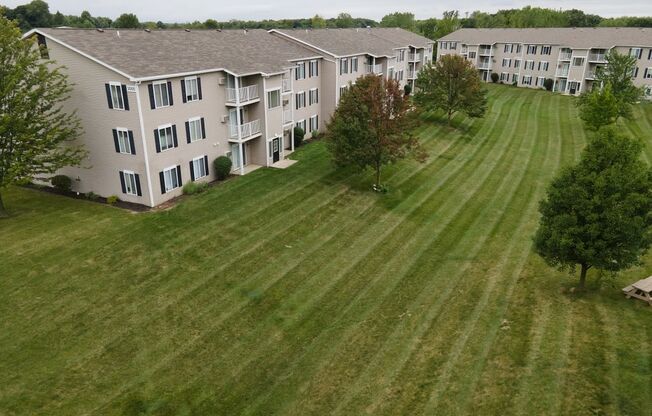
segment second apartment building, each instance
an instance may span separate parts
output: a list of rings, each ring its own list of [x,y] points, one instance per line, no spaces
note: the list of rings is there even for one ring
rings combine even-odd
[[[484,81],[491,81],[491,73],[496,73],[503,83],[515,84],[520,87],[543,88],[544,79],[552,79],[554,91],[570,95],[578,95],[586,91],[590,91],[593,86],[597,69],[606,65],[605,55],[611,50],[634,57],[637,63],[636,67],[631,75],[635,85],[644,87],[646,96],[652,99],[652,28],[608,28],[592,28],[466,29],[460,29],[438,40],[437,57],[449,54],[461,55],[473,63]]]
[[[392,32],[373,34],[375,29],[311,31],[321,34],[314,44],[279,31],[250,30],[212,31],[167,30],[163,31],[56,29],[33,29],[26,37],[35,37],[42,48],[43,56],[63,65],[73,87],[70,98],[65,105],[67,111],[76,111],[82,122],[83,134],[77,140],[90,152],[82,167],[63,168],[60,172],[73,178],[73,190],[84,193],[93,192],[102,196],[115,195],[125,201],[154,206],[181,194],[183,184],[189,181],[209,181],[215,178],[212,163],[218,156],[226,156],[232,159],[234,173],[245,174],[261,166],[270,166],[294,151],[293,126],[301,126],[308,137],[316,130],[322,130],[336,107],[341,89],[368,73],[397,77],[392,68],[421,68],[415,60],[398,65],[388,65],[403,50],[420,54],[423,64],[432,46],[427,39],[394,28],[394,41],[386,39]],[[349,43],[354,46],[363,38],[367,43],[358,46],[357,52],[344,56],[321,49],[325,38],[350,38]]]

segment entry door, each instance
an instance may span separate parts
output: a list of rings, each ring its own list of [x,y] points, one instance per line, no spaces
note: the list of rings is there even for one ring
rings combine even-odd
[[[272,140],[272,155],[273,163],[274,163],[280,160],[280,138],[277,137]]]
[[[577,92],[577,82],[570,82],[569,85],[569,92],[571,95],[575,95]]]
[[[236,169],[240,168],[240,163],[241,157],[239,149],[240,149],[239,145],[237,144],[231,144],[231,156],[232,162],[234,169]],[[242,165],[245,166],[247,165],[246,154],[246,144],[243,144],[242,148],[243,152],[242,157]]]

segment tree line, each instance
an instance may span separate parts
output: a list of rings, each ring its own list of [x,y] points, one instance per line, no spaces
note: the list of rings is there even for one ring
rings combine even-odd
[[[491,13],[476,11],[461,16],[459,11],[453,10],[444,12],[440,18],[416,19],[413,13],[405,12],[396,12],[385,15],[379,22],[368,18],[354,17],[344,12],[333,18],[325,18],[319,15],[308,18],[291,19],[237,20],[220,21],[210,18],[203,21],[184,22],[141,21],[134,13],[123,13],[114,20],[108,17],[92,16],[87,10],[78,15],[65,15],[58,11],[51,14],[48,3],[42,0],[33,0],[26,4],[11,8],[0,6],[0,14],[16,22],[23,32],[36,27],[57,27],[64,26],[82,28],[100,28],[197,29],[249,29],[296,28],[300,29],[317,28],[393,27],[400,27],[420,34],[431,39],[436,39],[461,28],[497,28],[501,27],[514,28],[547,27],[652,27],[652,17],[624,17],[606,18],[576,9],[560,10],[527,6],[519,9],[506,9]]]

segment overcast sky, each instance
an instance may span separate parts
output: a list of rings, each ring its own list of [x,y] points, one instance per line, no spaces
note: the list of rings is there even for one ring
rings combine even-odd
[[[385,14],[396,11],[409,11],[414,13],[418,19],[430,17],[440,17],[443,11],[455,9],[460,11],[462,16],[467,12],[478,10],[490,12],[507,8],[518,8],[529,5],[559,9],[575,8],[607,17],[628,15],[633,16],[652,16],[652,0],[626,0],[622,2],[611,0],[553,0],[529,1],[501,0],[402,0],[398,2],[394,0],[250,0],[243,1],[223,0],[99,0],[95,1],[81,0],[45,0],[49,3],[51,12],[60,11],[65,14],[79,15],[83,10],[87,10],[93,15],[114,18],[124,12],[135,13],[141,21],[185,22],[198,20],[203,21],[209,18],[220,20],[238,19],[249,20],[308,17],[319,14],[325,17],[334,17],[341,12],[347,12],[356,17],[366,17],[378,20]],[[10,7],[25,3],[29,0],[0,0],[0,4]]]

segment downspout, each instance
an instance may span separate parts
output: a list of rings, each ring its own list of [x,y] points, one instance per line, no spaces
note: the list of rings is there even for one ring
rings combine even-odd
[[[141,139],[143,147],[143,154],[145,163],[147,184],[150,202],[150,207],[155,207],[154,202],[150,169],[149,163],[147,146],[145,133],[144,122],[142,112],[139,90],[141,83],[140,81],[136,81],[136,97],[137,101],[138,113],[141,135]]]

